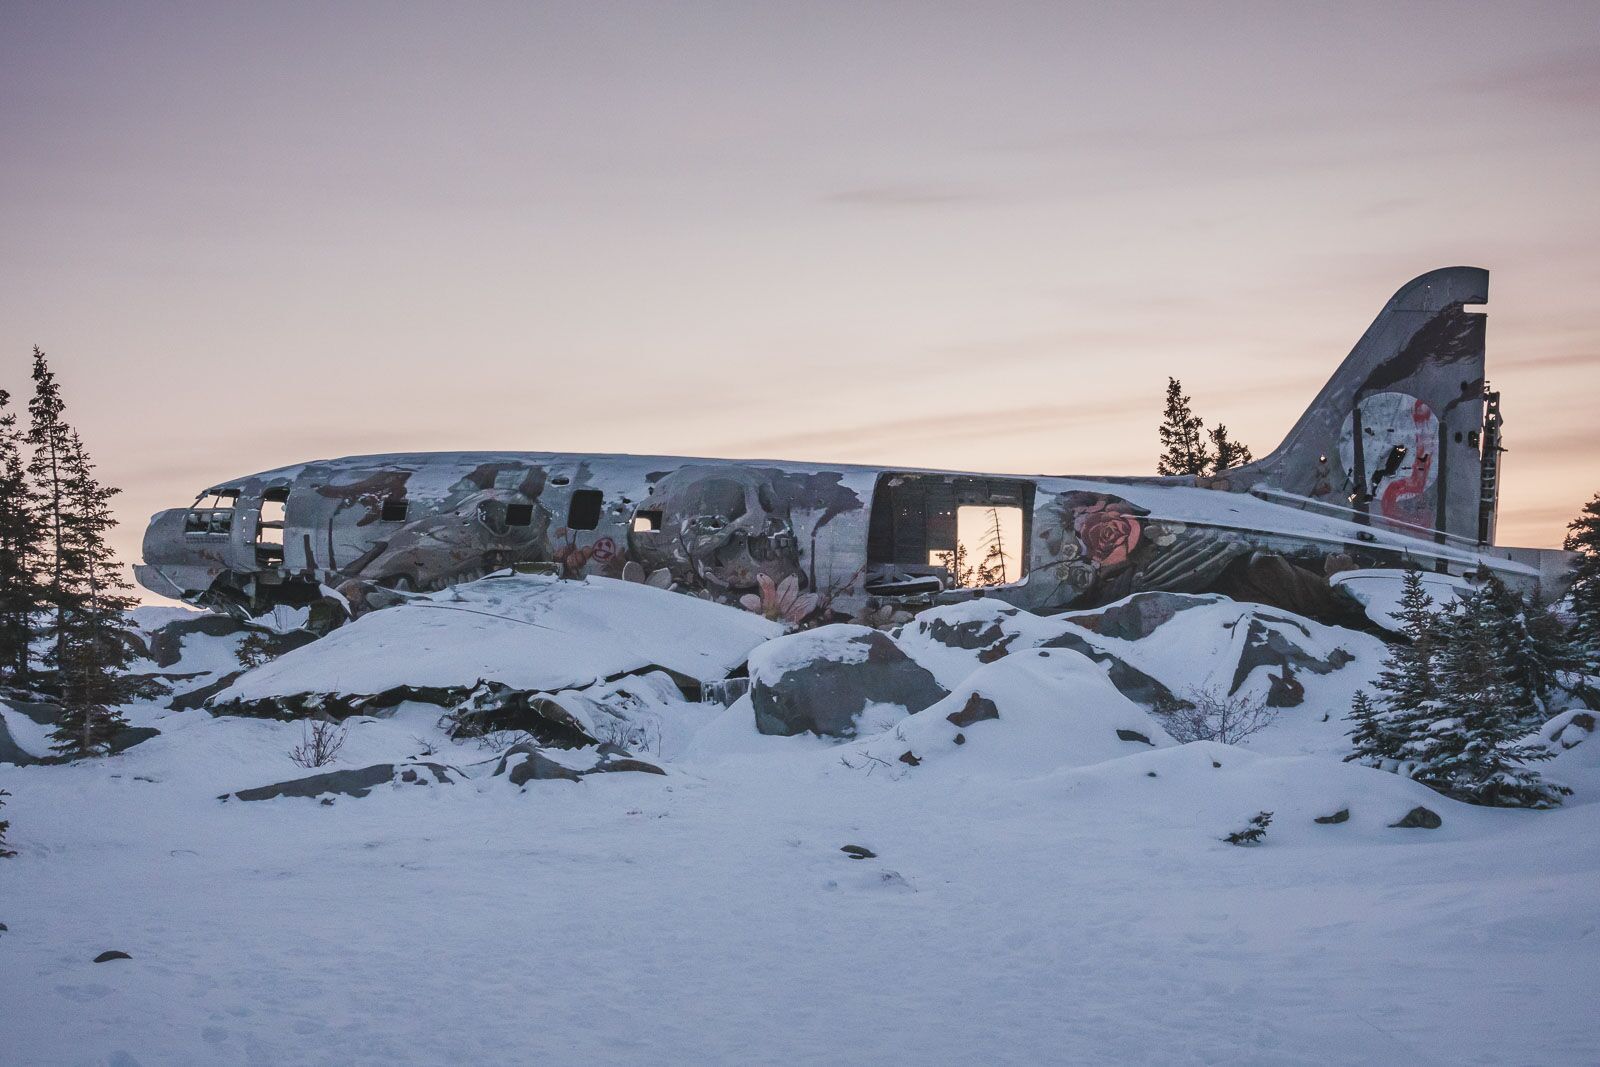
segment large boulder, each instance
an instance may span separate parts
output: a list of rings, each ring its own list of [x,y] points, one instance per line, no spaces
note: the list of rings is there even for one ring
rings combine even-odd
[[[756,649],[750,656],[751,697],[757,727],[761,733],[786,736],[809,732],[832,737],[855,736],[861,712],[884,704],[913,714],[939,701],[947,693],[931,672],[916,663],[888,635],[862,625],[835,624],[776,639]]]

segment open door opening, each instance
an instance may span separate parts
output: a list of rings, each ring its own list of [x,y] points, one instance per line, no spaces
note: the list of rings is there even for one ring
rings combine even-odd
[[[284,560],[284,532],[288,487],[273,487],[265,490],[262,495],[255,544],[257,562],[260,567],[280,567]]]
[[[1020,581],[1025,574],[1035,487],[1033,481],[928,474],[886,474],[879,477],[873,496],[869,529],[867,591],[875,595],[904,596],[932,594],[946,589],[994,586]]]

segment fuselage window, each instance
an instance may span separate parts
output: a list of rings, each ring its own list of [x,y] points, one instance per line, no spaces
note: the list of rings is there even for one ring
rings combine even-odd
[[[385,522],[405,522],[408,514],[408,501],[402,497],[401,499],[388,499],[383,502],[381,509],[381,520]]]
[[[203,495],[189,511],[185,519],[185,532],[190,534],[227,535],[231,530],[233,514],[240,490],[236,489],[222,489]]]
[[[567,525],[570,530],[593,530],[598,526],[604,497],[601,491],[594,489],[578,489],[573,492],[570,501]]]
[[[533,505],[528,503],[511,503],[506,506],[506,522],[508,526],[525,527],[532,524],[533,512]]]
[[[640,510],[635,513],[632,523],[632,531],[636,533],[653,532],[658,531],[662,528],[663,520],[663,512],[659,510]]]

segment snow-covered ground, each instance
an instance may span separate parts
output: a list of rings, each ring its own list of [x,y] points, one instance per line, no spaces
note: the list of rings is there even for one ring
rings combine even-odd
[[[1151,721],[1070,650],[1020,651],[980,668],[931,709],[847,742],[756,734],[748,696],[730,707],[679,704],[658,761],[668,774],[612,773],[515,787],[482,765],[494,753],[444,738],[435,706],[404,704],[387,717],[351,720],[340,769],[426,756],[471,775],[457,784],[382,785],[363,798],[219,801],[219,795],[307,774],[286,758],[301,725],[137,705],[130,718],[163,732],[115,757],[65,766],[0,767],[17,856],[0,869],[0,1063],[34,1064],[578,1062],[669,1063],[1595,1063],[1600,1042],[1593,1006],[1600,966],[1600,739],[1571,748],[1549,770],[1579,790],[1561,810],[1529,813],[1466,807],[1393,775],[1337,761],[1348,679],[1306,676],[1308,700],[1242,747],[1117,740],[1114,729],[1152,730]],[[997,703],[999,718],[973,720],[955,745],[946,714],[980,689]],[[1275,813],[1263,845],[1239,849],[1219,840],[1263,809]],[[1443,817],[1438,830],[1390,827],[1418,804]],[[1166,625],[1196,633],[1203,616],[1185,611]],[[919,750],[916,767],[892,758],[902,746]],[[108,948],[133,958],[91,963]],[[877,853],[852,860],[845,844]]]

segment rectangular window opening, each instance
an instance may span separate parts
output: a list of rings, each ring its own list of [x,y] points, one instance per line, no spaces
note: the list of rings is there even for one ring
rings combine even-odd
[[[506,521],[508,526],[525,527],[531,525],[533,516],[533,505],[529,503],[511,503],[506,506]]]
[[[632,531],[638,533],[659,531],[663,524],[663,512],[658,509],[636,511],[632,521]]]
[[[407,519],[409,504],[405,498],[398,499],[386,499],[381,505],[381,521],[388,522],[403,522]]]
[[[603,504],[603,493],[595,489],[578,489],[572,493],[569,508],[567,526],[569,530],[593,530],[598,526]]]

